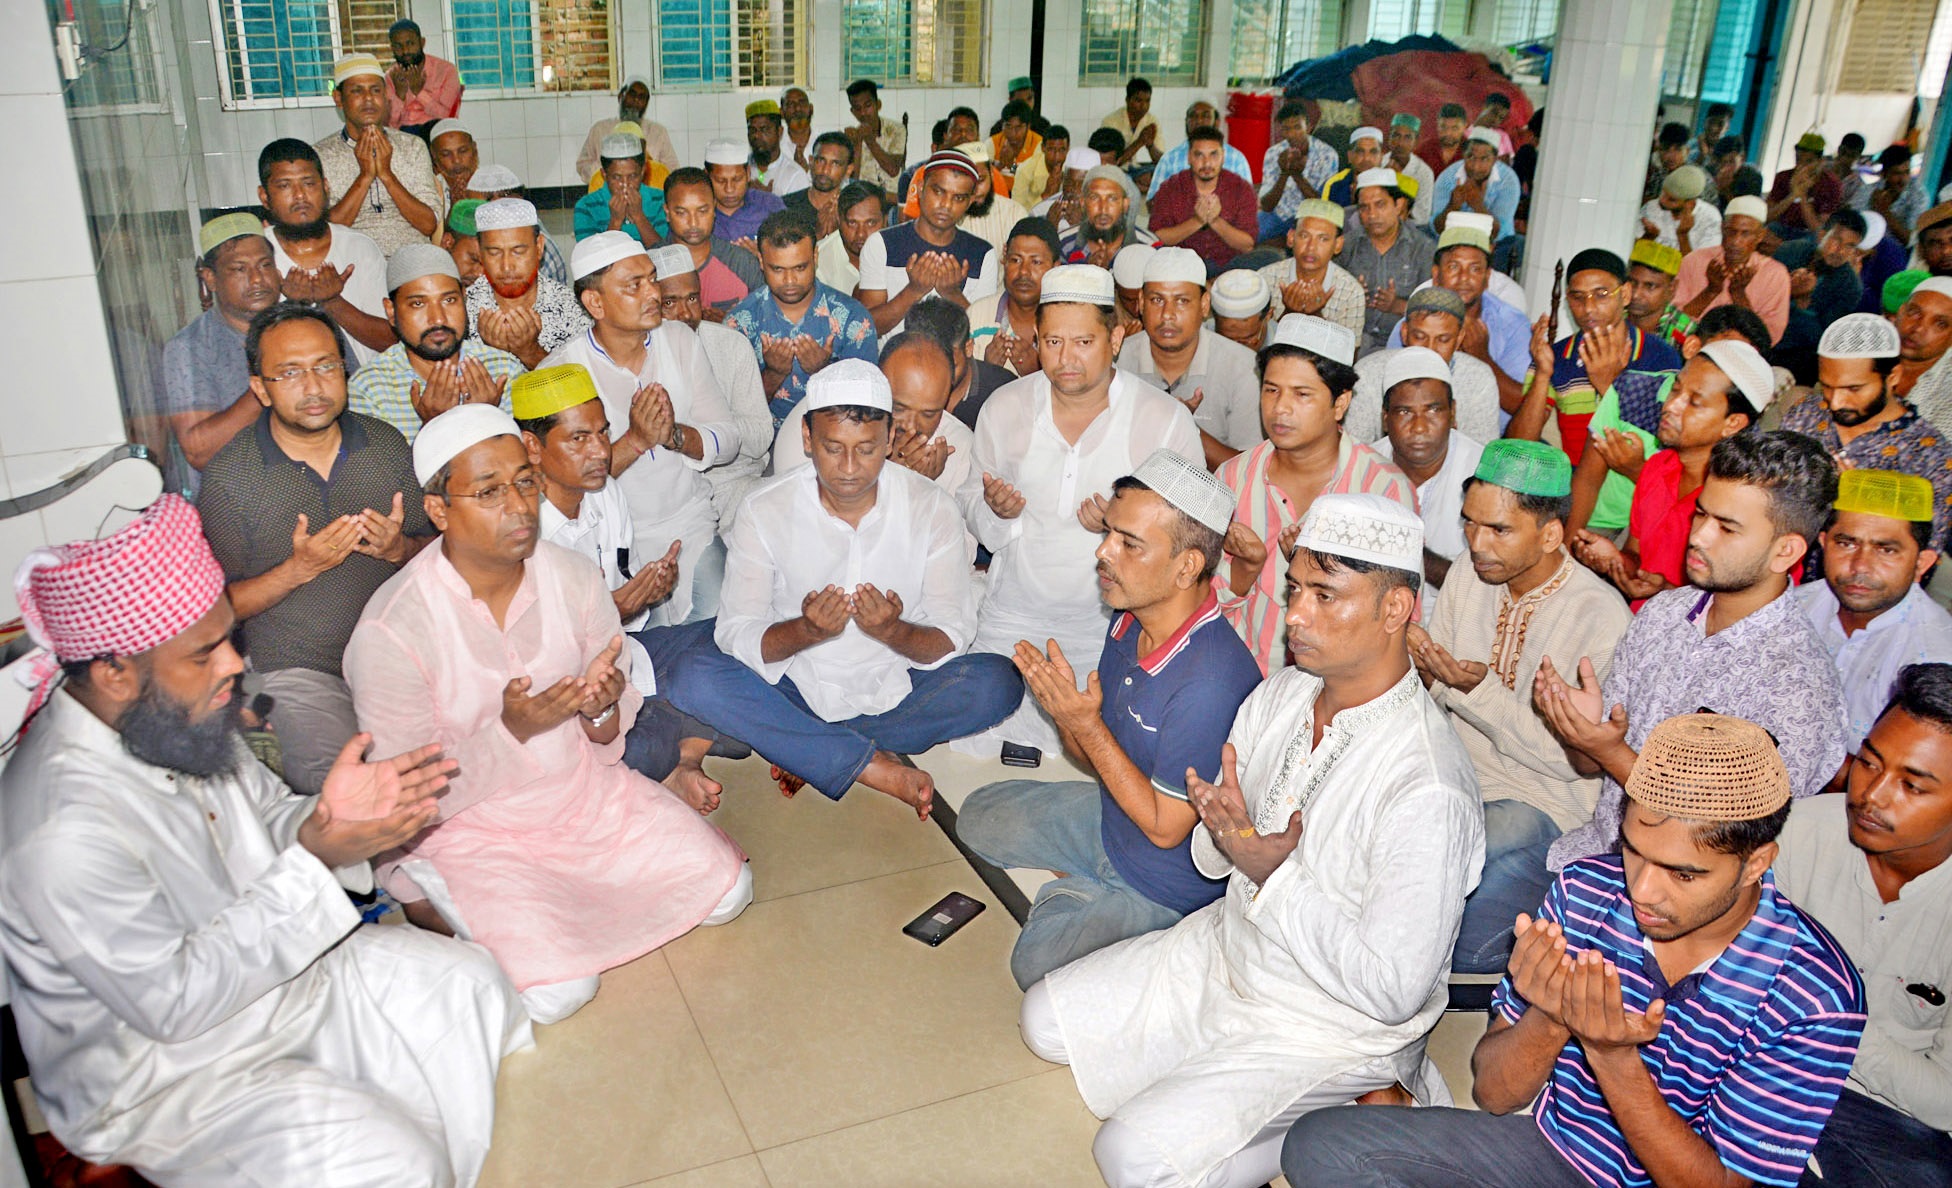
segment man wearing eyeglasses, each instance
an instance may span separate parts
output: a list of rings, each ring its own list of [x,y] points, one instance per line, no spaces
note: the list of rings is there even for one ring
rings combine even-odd
[[[405,438],[387,422],[348,410],[345,348],[330,317],[309,303],[280,302],[254,317],[244,342],[252,392],[262,410],[252,427],[235,436],[206,467],[198,503],[205,533],[224,572],[252,671],[246,683],[274,699],[270,721],[281,743],[285,781],[299,793],[318,794],[339,752],[359,727],[340,661],[367,598],[432,537]]]

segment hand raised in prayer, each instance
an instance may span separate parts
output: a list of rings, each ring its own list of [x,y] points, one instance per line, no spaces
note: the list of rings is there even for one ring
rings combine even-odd
[[[1569,545],[1576,559],[1601,576],[1610,578],[1623,567],[1623,554],[1610,538],[1587,529],[1579,529],[1573,533]]]
[[[703,320],[718,324],[724,324],[728,315],[728,311],[712,305],[705,305],[701,314]]]
[[[784,377],[790,375],[797,357],[794,337],[776,337],[762,332],[759,339],[764,370],[771,374]]]
[[[1603,395],[1609,389],[1628,365],[1630,353],[1627,325],[1623,323],[1599,327],[1580,335],[1579,356],[1595,392]]]
[[[1203,388],[1196,388],[1191,396],[1180,401],[1190,414],[1197,411],[1204,401],[1204,393]]]
[[[585,693],[578,710],[587,720],[599,717],[621,699],[625,684],[625,668],[618,663],[623,647],[623,637],[617,634],[590,663],[583,676]]]
[[[1188,795],[1217,848],[1238,869],[1257,885],[1264,884],[1296,848],[1303,830],[1302,813],[1293,811],[1283,832],[1276,834],[1260,834],[1247,811],[1237,772],[1237,755],[1231,743],[1223,746],[1219,783],[1210,783],[1189,767],[1186,773]]]
[[[1298,279],[1283,286],[1281,291],[1283,302],[1291,312],[1312,315],[1317,315],[1325,305],[1331,293],[1317,280]]]
[[[802,617],[810,634],[818,641],[831,639],[841,634],[851,617],[852,607],[848,594],[837,586],[829,585],[820,590],[808,593],[803,599]]]
[[[1728,292],[1732,303],[1746,304],[1747,296],[1746,292],[1747,286],[1753,279],[1756,273],[1757,265],[1756,259],[1752,256],[1741,267],[1730,270],[1728,276]]]
[[[1643,569],[1637,568],[1628,573],[1623,565],[1621,571],[1614,575],[1613,580],[1624,596],[1630,600],[1640,600],[1648,598],[1670,587],[1670,583],[1662,575]]]
[[[1392,278],[1381,288],[1367,294],[1366,304],[1369,309],[1394,312],[1397,301],[1396,287]]]
[[[755,257],[759,256],[758,246],[754,238],[750,236],[745,236],[731,241],[734,246],[742,248],[752,253]]]
[[[1238,561],[1241,567],[1257,574],[1266,563],[1268,552],[1267,544],[1246,524],[1237,520],[1230,523],[1223,540],[1223,552]]]
[[[1535,375],[1550,376],[1556,364],[1556,352],[1551,338],[1550,314],[1541,316],[1534,321],[1530,343],[1530,354]]]
[[[1155,144],[1160,126],[1155,122],[1139,130],[1134,139],[1134,145],[1145,145],[1149,146]]]
[[[354,147],[355,158],[360,167],[361,176],[369,180],[377,179],[381,171],[381,154],[383,149],[390,154],[390,146],[382,129],[375,127],[363,131]]]
[[[360,518],[350,515],[340,516],[314,534],[310,531],[308,516],[301,512],[297,517],[292,537],[292,562],[297,569],[301,582],[308,582],[336,567],[352,554],[358,544],[362,529]]]
[[[1520,913],[1515,920],[1515,944],[1507,966],[1515,991],[1536,1011],[1559,1026],[1564,1027],[1564,995],[1573,967],[1562,928],[1554,922]]]
[[[382,178],[390,175],[394,151],[393,145],[384,128],[376,128],[371,130],[374,137],[376,160],[375,178]]]
[[[1026,507],[1028,501],[1019,490],[1006,481],[984,472],[982,479],[985,502],[991,511],[1001,519],[1016,519]]]
[[[1097,535],[1106,532],[1105,513],[1109,506],[1109,501],[1101,495],[1092,495],[1082,502],[1077,511],[1077,516],[1080,523],[1087,531]]]
[[[1223,217],[1225,207],[1217,193],[1198,195],[1194,207],[1194,215],[1201,223],[1209,226]]]
[[[540,321],[534,311],[526,307],[498,305],[483,311],[478,317],[477,327],[480,338],[485,344],[515,354],[536,343],[540,330]]]
[[[1000,367],[1008,367],[1011,357],[1010,332],[1007,327],[1000,329],[992,335],[985,347],[983,356],[985,361]]]
[[[1011,335],[1008,340],[1008,366],[1016,374],[1020,376],[1030,375],[1041,370],[1041,361],[1038,350],[1037,340],[1034,335],[1019,336]]]
[[[407,843],[433,822],[438,810],[437,795],[446,786],[459,763],[442,757],[440,747],[429,745],[389,759],[367,762],[361,758],[372,741],[370,733],[359,733],[348,740],[329,771],[313,811],[298,828],[297,842],[329,868],[349,867]]]
[[[947,295],[953,295],[961,292],[968,280],[969,268],[968,264],[946,253],[932,253],[940,256],[941,266],[939,278],[933,286],[935,291]]]
[[[409,397],[411,405],[424,423],[465,401],[468,397],[466,380],[461,358],[457,357],[431,363],[428,379],[425,385],[416,380],[410,384]],[[482,323],[486,326],[486,314]]]
[[[907,432],[897,429],[891,456],[892,461],[932,480],[940,477],[945,468],[947,459],[954,451],[955,447],[943,439],[932,439],[928,435]]]
[[[528,695],[533,678],[522,676],[510,680],[503,690],[502,724],[521,744],[568,721],[577,714],[588,693],[585,681],[580,677],[566,676],[540,693]]]
[[[1711,297],[1720,293],[1726,286],[1728,275],[1728,269],[1725,255],[1716,255],[1710,259],[1706,265],[1704,275],[1704,286],[1701,292]]]
[[[1492,363],[1488,328],[1480,316],[1469,313],[1460,332],[1459,348],[1487,363]]]
[[[408,559],[404,533],[404,494],[395,491],[390,512],[382,513],[370,508],[364,509],[355,517],[358,525],[358,537],[353,547],[355,551],[397,565]]]
[[[794,357],[805,371],[810,375],[825,367],[832,358],[832,343],[801,334],[796,336],[790,340]]]
[[[1075,738],[1102,724],[1103,693],[1096,670],[1087,674],[1085,689],[1079,691],[1074,670],[1055,639],[1047,639],[1048,653],[1028,641],[1018,641],[1012,658],[1034,698],[1061,728]]]
[[[1640,221],[1642,234],[1639,238],[1647,240],[1658,240],[1660,234],[1658,229],[1651,219],[1642,216]]]
[[[1794,300],[1807,297],[1814,292],[1817,284],[1817,276],[1809,266],[1790,270],[1790,295]]]
[[[348,264],[343,272],[330,263],[325,263],[315,270],[307,270],[294,267],[284,273],[280,291],[287,300],[321,304],[339,297],[356,269],[356,265]]]
[[[621,621],[628,622],[644,610],[668,597],[675,585],[682,542],[675,539],[664,555],[656,561],[643,567],[612,594]]]
[[[636,443],[646,451],[667,445],[676,427],[675,412],[667,390],[663,385],[653,382],[640,389],[632,396],[628,433],[635,435]]]
[[[499,405],[507,383],[507,378],[498,378],[489,373],[480,359],[460,354],[457,358],[459,372],[462,383],[462,400],[466,402]]]
[[[1580,1043],[1589,1059],[1625,1052],[1632,1054],[1637,1048],[1655,1040],[1665,1019],[1665,1000],[1653,999],[1645,1014],[1625,1008],[1618,970],[1596,950],[1585,950],[1572,963],[1563,995],[1565,1026]]]
[[[1488,666],[1484,663],[1461,661],[1452,656],[1446,649],[1431,638],[1426,630],[1419,625],[1410,624],[1408,635],[1412,659],[1420,674],[1429,680],[1434,680],[1465,693],[1472,692],[1488,673]]]
[[[870,583],[861,583],[847,599],[850,615],[865,635],[884,643],[902,624],[903,601],[894,589],[883,591]]]
[[[1677,233],[1686,234],[1692,231],[1695,220],[1695,205],[1693,201],[1688,201],[1676,215],[1676,221]]]
[[[1605,462],[1609,470],[1622,475],[1631,480],[1637,479],[1646,459],[1645,448],[1640,438],[1617,429],[1606,429],[1591,433],[1588,448],[1598,453]]]
[[[1589,658],[1581,657],[1578,674],[1581,684],[1576,687],[1567,685],[1549,658],[1542,658],[1535,678],[1534,703],[1546,725],[1563,744],[1597,760],[1612,748],[1624,745],[1628,721],[1624,705],[1615,705],[1610,716],[1604,714],[1601,684]]]
[[[1278,538],[1278,547],[1283,558],[1288,561],[1292,561],[1296,550],[1296,545],[1301,527],[1301,521],[1297,521],[1282,530]]]

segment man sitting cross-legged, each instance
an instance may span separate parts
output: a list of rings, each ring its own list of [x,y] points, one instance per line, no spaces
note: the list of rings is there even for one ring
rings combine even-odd
[[[540,482],[512,416],[496,407],[469,404],[435,417],[415,440],[413,455],[428,518],[443,533],[374,594],[348,644],[344,665],[360,720],[385,752],[401,738],[433,738],[463,769],[439,804],[440,824],[390,855],[380,875],[414,922],[478,941],[494,954],[539,1024],[563,1020],[594,996],[601,971],[634,960],[700,924],[725,923],[751,899],[750,875],[736,846],[677,796],[618,761],[643,698],[627,681],[619,614],[598,568],[563,548],[538,540]]]
[[[959,836],[972,851],[998,865],[1066,872],[1041,890],[1012,953],[1012,973],[1025,989],[1058,967],[1125,938],[1167,927],[1222,895],[1225,883],[1198,873],[1190,857],[1190,838],[1198,821],[1185,784],[1188,771],[1219,774],[1220,753],[1240,703],[1261,680],[1260,667],[1222,616],[1210,581],[1232,513],[1233,495],[1203,468],[1165,449],[1114,483],[1096,563],[1102,596],[1116,612],[1097,669],[1079,692],[1075,672],[1054,638],[1045,650],[1028,641],[1018,643],[1016,661],[1032,693],[1057,724],[1068,751],[1097,776],[1096,782],[1009,780],[976,790],[965,803],[956,822]]]
[[[196,1188],[305,1183],[345,1188],[467,1188],[476,1182],[492,1136],[496,1069],[503,1055],[531,1046],[529,1023],[505,978],[481,949],[403,927],[364,927],[341,885],[371,887],[367,859],[417,835],[432,821],[455,764],[427,745],[367,765],[365,735],[346,743],[317,798],[292,796],[238,737],[240,658],[229,642],[234,623],[221,570],[188,503],[166,494],[124,530],[29,555],[14,578],[24,622],[66,678],[39,691],[45,700],[0,780],[7,812],[0,852],[0,940],[22,1047],[33,1067],[33,1091],[55,1137],[84,1160],[128,1164],[156,1184]]]
[[[987,729],[1013,710],[1022,696],[1021,681],[1005,656],[963,653],[975,631],[973,551],[954,498],[911,469],[886,464],[893,443],[890,384],[878,369],[863,360],[837,360],[809,381],[802,444],[813,464],[756,488],[731,536],[715,646],[688,651],[669,666],[667,694],[679,708],[720,731],[737,735],[772,763],[789,796],[805,783],[838,800],[857,780],[912,806],[924,819],[932,808],[933,779],[896,758]]]
[[[1791,776],[1764,729],[1741,719],[1702,713],[1668,719],[1648,735],[1630,780],[1616,852],[1584,859],[1566,868],[1536,916],[1517,916],[1518,944],[1493,1000],[1493,1020],[1473,1055],[1474,1095],[1483,1112],[1452,1109],[1323,1111],[1302,1120],[1289,1136],[1281,1163],[1292,1181],[1368,1188],[1484,1184],[1579,1188],[1589,1185],[1796,1185],[1838,1098],[1865,1024],[1863,987],[1847,953],[1779,888],[1770,870],[1791,797]]]
[[[1226,895],[1166,930],[1128,939],[1059,969],[1026,993],[1020,1022],[1027,1046],[1045,1059],[1069,1064],[1087,1106],[1104,1118],[1093,1151],[1107,1184],[1245,1188],[1274,1178],[1282,1139],[1294,1119],[1309,1111],[1408,1084],[1425,1100],[1448,1100],[1422,1043],[1444,1008],[1448,962],[1465,896],[1476,881],[1483,852],[1482,813],[1469,757],[1412,670],[1405,634],[1415,610],[1423,532],[1415,513],[1378,495],[1325,495],[1315,499],[1300,527],[1289,572],[1288,643],[1298,668],[1278,672],[1250,694],[1236,716],[1217,786],[1187,771],[1187,787],[1202,823],[1191,844],[1195,869],[1228,880]]]

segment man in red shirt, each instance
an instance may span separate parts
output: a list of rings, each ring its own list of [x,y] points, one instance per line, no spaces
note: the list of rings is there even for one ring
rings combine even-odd
[[[1193,129],[1188,138],[1188,169],[1164,182],[1153,201],[1149,226],[1163,245],[1183,246],[1196,252],[1206,262],[1209,278],[1224,269],[1237,255],[1253,248],[1258,230],[1258,204],[1253,184],[1223,169],[1226,142],[1219,129],[1210,126]]]
[[[1624,552],[1602,535],[1583,529],[1575,532],[1572,548],[1578,559],[1612,582],[1630,599],[1635,610],[1656,592],[1684,584],[1684,562],[1697,500],[1715,444],[1753,427],[1773,398],[1774,380],[1771,368],[1753,346],[1744,341],[1722,340],[1706,344],[1681,370],[1671,387],[1655,434],[1663,448],[1646,460],[1637,479],[1629,519],[1629,539]]]
[[[435,122],[456,116],[464,87],[455,64],[427,53],[420,28],[413,20],[400,19],[389,28],[389,43],[395,62],[385,75],[389,112],[388,125],[424,138]]]
[[[1795,165],[1776,174],[1768,198],[1769,228],[1778,238],[1786,241],[1811,235],[1822,227],[1834,211],[1843,204],[1843,189],[1838,177],[1824,164],[1825,138],[1811,131],[1803,135],[1795,144]]]

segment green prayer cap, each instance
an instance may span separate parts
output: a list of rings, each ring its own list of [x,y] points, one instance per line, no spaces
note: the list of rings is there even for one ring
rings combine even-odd
[[[1424,312],[1436,312],[1450,315],[1462,322],[1468,317],[1468,310],[1461,298],[1451,290],[1432,285],[1413,292],[1406,302],[1405,317]]]
[[[1571,493],[1572,467],[1566,454],[1558,448],[1541,442],[1500,437],[1486,444],[1475,472],[1476,479],[1525,495],[1546,498],[1562,498]]]
[[[1894,274],[1885,280],[1881,294],[1882,306],[1885,314],[1895,314],[1910,298],[1914,290],[1931,275],[1926,270],[1905,270]]]
[[[1391,127],[1399,126],[1406,127],[1414,133],[1420,132],[1421,124],[1421,118],[1409,113],[1397,113],[1391,118]]]
[[[1006,95],[1021,90],[1033,88],[1033,80],[1028,76],[1019,76],[1010,79],[1006,87]]]
[[[216,247],[234,238],[262,235],[264,229],[263,224],[256,215],[245,212],[231,212],[211,219],[203,224],[200,230],[199,241],[200,256],[207,258]]]
[[[475,218],[476,211],[485,201],[481,199],[463,199],[455,203],[449,213],[447,220],[447,227],[456,234],[463,236],[474,236],[478,233]]]

